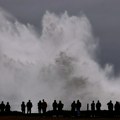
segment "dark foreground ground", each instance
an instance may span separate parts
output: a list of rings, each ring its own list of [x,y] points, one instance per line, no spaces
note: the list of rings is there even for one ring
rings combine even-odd
[[[7,113],[1,114],[0,112],[0,120],[120,120],[120,113],[116,114],[115,112],[110,113],[107,111],[101,111],[99,114],[95,112],[95,116],[93,118],[91,111],[81,111],[80,116],[73,116],[70,111],[63,111],[62,115],[53,115],[53,111],[49,111],[45,114],[47,115],[41,115],[36,113],[28,114],[23,114],[20,112],[12,112],[5,114]]]
[[[43,117],[35,116],[37,117],[33,116],[0,116],[0,120],[120,120],[120,118],[80,118],[70,117],[72,118],[68,117],[64,118],[65,117]]]

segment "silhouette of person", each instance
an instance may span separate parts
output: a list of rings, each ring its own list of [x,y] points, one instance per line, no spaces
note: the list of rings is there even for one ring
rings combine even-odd
[[[46,113],[47,105],[47,104],[43,98],[42,105],[42,109],[44,115]]]
[[[2,101],[0,106],[1,108],[1,112],[4,112],[5,110],[5,105],[3,101]]]
[[[11,106],[10,105],[8,101],[5,107],[5,110],[8,114],[10,111]]]
[[[112,112],[113,110],[113,104],[111,100],[109,100],[111,101],[107,103],[108,106],[108,110]]]
[[[77,116],[80,116],[80,113],[81,103],[78,99],[76,105],[77,112]]]
[[[89,104],[87,102],[87,111],[89,111]]]
[[[71,105],[71,111],[73,116],[75,116],[75,114],[76,104],[74,100]]]
[[[26,114],[25,113],[25,106],[26,108],[24,100],[21,105],[21,109],[22,113]]]
[[[61,115],[63,110],[64,104],[60,101],[59,100],[58,107],[58,111],[59,115]]]
[[[95,105],[94,101],[92,101],[91,106],[91,113],[92,117],[95,117]]]
[[[41,115],[42,105],[41,99],[38,103],[38,113],[40,113]]]
[[[117,100],[114,107],[115,109],[115,114],[118,115],[120,111],[120,104]]]
[[[56,115],[57,113],[57,109],[58,105],[55,99],[52,105],[54,114]]]
[[[27,105],[27,115],[28,113],[31,114],[31,110],[33,106],[31,101],[30,100],[28,101],[26,107]]]
[[[90,115],[89,107],[89,103],[87,103],[87,109],[86,116],[89,117]]]
[[[99,112],[101,109],[101,102],[100,104],[99,99],[96,104],[96,110]]]
[[[112,117],[113,117],[113,104],[111,100],[109,100],[111,101],[107,103],[108,107],[108,115]]]

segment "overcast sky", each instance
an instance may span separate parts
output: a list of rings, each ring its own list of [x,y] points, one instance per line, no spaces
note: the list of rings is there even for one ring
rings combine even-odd
[[[58,13],[64,12],[66,9],[68,12],[68,14],[73,15],[79,15],[81,11],[86,14],[92,25],[94,33],[95,36],[99,38],[100,42],[100,52],[99,57],[102,64],[109,63],[110,63],[114,64],[115,68],[116,71],[120,71],[120,52],[119,54],[120,46],[120,0],[0,0],[0,6],[11,13],[14,16],[21,22],[26,24],[27,22],[36,26],[40,26],[40,22],[42,17],[46,10],[47,10]]]

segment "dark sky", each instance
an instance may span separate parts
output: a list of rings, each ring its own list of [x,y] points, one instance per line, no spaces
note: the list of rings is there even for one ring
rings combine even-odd
[[[95,36],[99,38],[100,46],[100,51],[99,56],[98,54],[101,64],[103,65],[106,63],[110,63],[114,64],[116,72],[120,71],[120,56],[119,52],[120,48],[120,0],[0,0],[0,6],[11,13],[14,16],[21,22],[26,24],[27,22],[36,26],[40,26],[40,21],[42,17],[46,10],[47,10],[58,13],[64,12],[66,9],[70,15],[79,15],[81,11],[86,14],[92,25],[94,33]]]

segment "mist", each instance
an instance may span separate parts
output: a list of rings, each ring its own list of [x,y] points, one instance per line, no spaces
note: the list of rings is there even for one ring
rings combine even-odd
[[[20,105],[22,101],[26,102],[30,99],[33,103],[33,111],[37,111],[37,101],[44,99],[48,102],[48,109],[52,109],[51,105],[54,99],[58,100],[62,100],[65,105],[64,109],[70,109],[70,105],[73,100],[81,99],[80,100],[82,103],[82,109],[86,109],[86,104],[91,102],[93,100],[97,101],[99,99],[103,104],[102,109],[106,109],[106,103],[110,100],[116,101],[120,99],[119,93],[120,87],[120,77],[114,75],[114,66],[107,64],[103,67],[99,64],[97,56],[97,52],[100,48],[98,40],[94,35],[91,25],[88,18],[83,14],[76,16],[69,16],[69,13],[65,12],[58,15],[54,13],[47,11],[44,15],[41,22],[42,26],[41,34],[37,31],[36,31],[34,26],[29,24],[26,25],[21,23],[15,18],[7,12],[1,9],[0,10],[0,101],[4,100],[5,102],[9,101],[13,110],[20,110]]]

